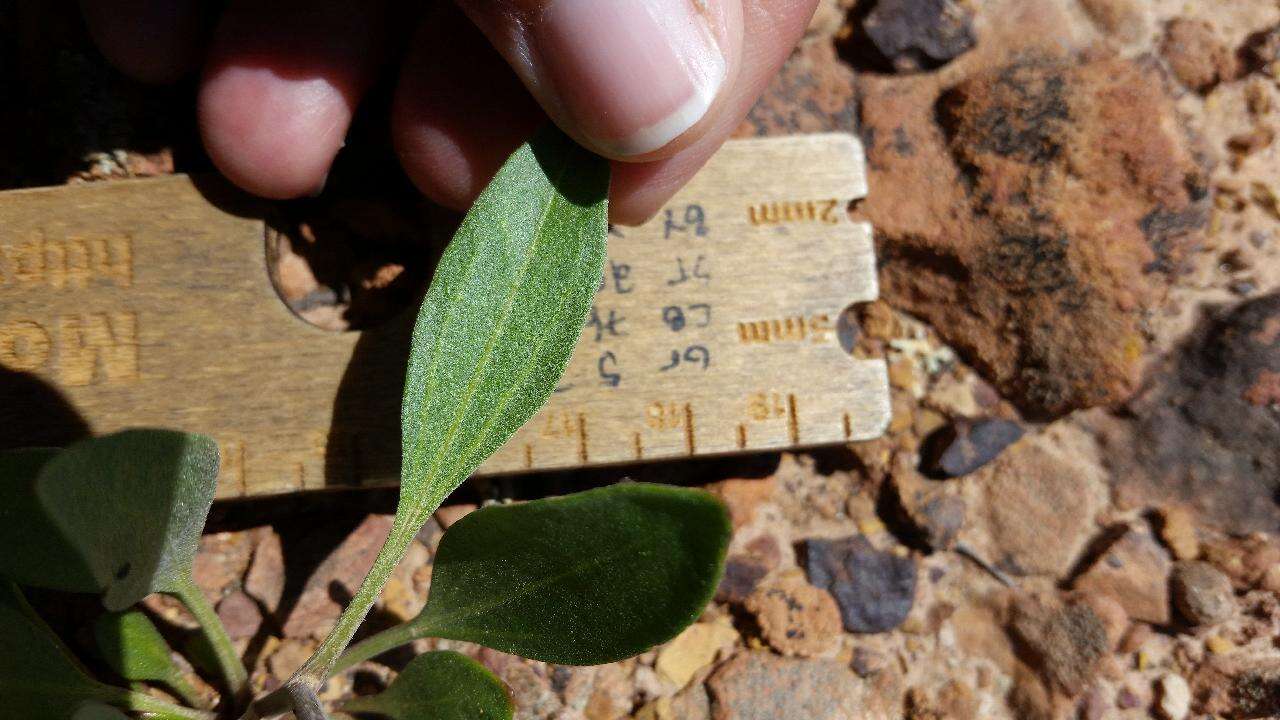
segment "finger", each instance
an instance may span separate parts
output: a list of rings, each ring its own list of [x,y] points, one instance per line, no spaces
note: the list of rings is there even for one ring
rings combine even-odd
[[[392,138],[407,175],[427,197],[450,208],[465,210],[509,155],[547,119],[544,114],[501,57],[456,7],[442,4],[425,15],[402,67],[392,113]]]
[[[465,210],[513,149],[530,135],[543,118],[524,89],[514,82],[493,50],[461,22],[455,12],[444,10],[426,21],[415,42],[400,83],[393,122],[396,143],[408,174],[431,199],[456,209]],[[697,171],[734,130],[771,79],[806,26],[814,8],[813,0],[773,0],[753,4],[744,15],[745,42],[740,71],[725,98],[726,105],[702,136],[671,157],[651,162],[615,162],[611,190],[610,219],[623,224],[639,224],[655,214]]]
[[[670,156],[699,139],[716,121],[730,100],[726,90],[735,86],[743,45],[743,8],[740,0],[632,0],[625,2],[602,2],[598,0],[458,0],[462,6],[508,62],[550,116],[577,141],[607,157],[636,161]]]
[[[766,88],[803,34],[816,7],[816,0],[752,0],[744,4],[742,53],[739,72],[714,116],[705,123],[698,136],[669,158],[643,163],[615,163],[611,199],[614,221],[625,224],[639,224],[655,214],[681,188],[686,184],[734,131]]]
[[[90,35],[104,56],[122,72],[140,81],[151,83],[167,83],[175,81],[194,68],[203,45],[202,27],[208,8],[203,0],[81,0],[80,4]]]
[[[255,194],[273,198],[288,198],[317,193],[323,186],[334,157],[342,145],[355,108],[384,61],[390,32],[386,2],[348,3],[338,0],[292,0],[272,3],[232,2],[216,29],[199,95],[198,112],[202,136],[212,161],[232,182]]]

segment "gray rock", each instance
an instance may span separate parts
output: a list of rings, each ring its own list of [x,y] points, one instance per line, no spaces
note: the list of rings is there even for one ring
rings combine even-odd
[[[991,418],[974,421],[959,421],[931,436],[925,445],[925,470],[933,474],[944,477],[958,477],[971,473],[987,464],[1024,435],[1024,429],[1017,423],[997,418]]]
[[[1230,617],[1235,609],[1234,592],[1229,578],[1215,567],[1205,562],[1191,561],[1177,563],[1170,577],[1170,585],[1175,606],[1185,619],[1195,625],[1213,625]]]
[[[863,21],[863,28],[874,47],[900,72],[905,72],[936,68],[971,49],[975,43],[971,12],[953,0],[880,0]]]
[[[891,553],[878,551],[861,535],[835,540],[811,539],[805,542],[805,567],[811,583],[830,592],[837,600],[845,629],[851,632],[866,633],[884,632],[896,628],[906,619],[914,602],[916,582],[915,562],[909,557],[899,557]]]

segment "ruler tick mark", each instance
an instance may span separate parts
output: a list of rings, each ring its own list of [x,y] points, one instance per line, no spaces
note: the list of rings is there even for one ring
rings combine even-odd
[[[744,424],[737,424],[737,447],[741,450],[745,450],[747,446],[747,431]]]
[[[533,458],[533,449],[531,444],[526,443],[524,447],[524,460],[526,469],[531,469],[534,467]]]
[[[585,414],[580,412],[577,417],[577,426],[579,443],[578,454],[579,460],[584,464],[588,462],[588,439]]]
[[[689,455],[696,455],[694,416],[692,409],[691,404],[686,403],[684,407],[685,419],[685,430],[687,450]]]
[[[843,430],[845,439],[848,440],[852,437],[852,427],[850,415],[847,412],[843,414]]]
[[[641,433],[637,432],[634,435],[634,444],[635,458],[639,460],[643,459],[643,447]]]
[[[787,399],[787,419],[790,441],[793,444],[799,444],[799,433],[796,403],[796,399],[794,394],[788,394]]]

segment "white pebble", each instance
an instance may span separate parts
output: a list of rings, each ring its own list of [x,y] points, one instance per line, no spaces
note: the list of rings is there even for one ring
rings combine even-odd
[[[1158,681],[1159,697],[1158,707],[1162,716],[1168,720],[1183,720],[1190,712],[1191,695],[1190,690],[1186,682],[1182,677],[1175,674],[1166,674]]]

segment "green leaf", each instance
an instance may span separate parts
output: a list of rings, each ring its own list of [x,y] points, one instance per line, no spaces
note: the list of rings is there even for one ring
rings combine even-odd
[[[512,155],[474,204],[440,261],[414,328],[402,416],[403,439],[402,500],[423,518],[543,405],[560,379],[574,349],[602,275],[607,237],[608,162],[583,149],[550,125]]]
[[[176,590],[188,579],[199,536],[214,496],[218,464],[217,446],[208,437],[161,430],[131,430],[78,443],[50,457],[29,452],[7,455],[0,463],[0,491],[15,504],[0,513],[0,545],[7,549],[0,557],[0,574],[21,584],[70,591],[105,593],[104,603],[109,610],[123,610],[153,592]],[[33,479],[29,472],[35,464],[42,463]]]
[[[327,677],[418,530],[443,499],[538,410],[554,390],[573,352],[602,276],[607,234],[608,162],[579,147],[551,124],[514,152],[474,203],[440,260],[415,325],[410,348],[402,414],[402,483],[399,507],[391,529],[367,576],[327,637],[287,684],[295,699],[313,696],[322,678]]]
[[[129,681],[163,683],[190,705],[199,707],[205,704],[173,660],[169,646],[149,618],[138,610],[129,610],[122,613],[110,613],[100,616],[94,626],[94,636],[101,657],[119,676]]]
[[[397,720],[508,720],[513,717],[514,707],[503,683],[489,671],[474,660],[453,651],[436,651],[422,654],[411,661],[384,692],[374,696],[357,698],[346,703],[343,709],[349,712],[371,713]]]
[[[94,626],[94,634],[98,649],[106,663],[123,678],[132,681],[167,682],[177,671],[170,654],[170,648],[148,617],[140,611],[131,610],[120,613],[109,613],[100,617]]]
[[[78,592],[96,592],[99,587],[81,554],[69,543],[44,509],[36,492],[36,486],[41,470],[62,451],[58,449],[23,449],[0,453],[0,496],[5,499],[0,505],[0,546],[10,550],[0,554],[0,575],[27,586],[40,586]]]
[[[720,579],[731,529],[725,506],[705,491],[629,482],[563,497],[479,509],[451,526],[442,539],[434,565],[429,599],[423,611],[411,622],[417,635],[466,640],[525,657],[559,664],[586,665],[612,662],[633,656],[673,637],[695,620],[709,602]]]
[[[35,614],[13,583],[0,581],[0,699],[6,716],[21,717],[25,720],[63,720],[72,716],[83,703],[102,698],[102,685],[88,677],[61,642]]]

